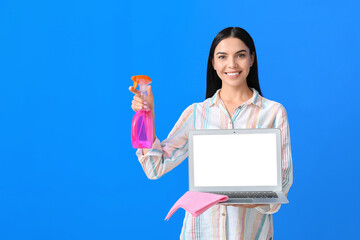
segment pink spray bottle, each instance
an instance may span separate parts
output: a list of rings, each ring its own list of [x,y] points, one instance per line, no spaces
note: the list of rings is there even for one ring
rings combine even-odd
[[[152,112],[147,109],[142,109],[137,111],[133,118],[132,122],[131,133],[131,141],[134,148],[151,148],[153,141],[153,119]],[[144,99],[147,94],[147,85],[152,82],[149,76],[142,75],[132,76],[131,78],[134,82],[133,88],[135,89],[139,84],[141,96]]]

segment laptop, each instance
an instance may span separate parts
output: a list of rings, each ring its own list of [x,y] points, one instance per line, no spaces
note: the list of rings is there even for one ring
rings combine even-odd
[[[256,129],[228,129],[206,130],[194,130],[189,132],[189,191],[207,192],[229,196],[228,201],[221,204],[262,204],[289,203],[282,189],[281,148],[281,130],[272,128],[258,128]]]

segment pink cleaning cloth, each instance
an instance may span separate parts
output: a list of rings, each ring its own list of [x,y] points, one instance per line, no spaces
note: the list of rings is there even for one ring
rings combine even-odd
[[[172,215],[175,212],[181,207],[190,213],[193,217],[197,217],[209,208],[217,203],[227,201],[229,196],[201,192],[187,191],[173,206],[170,210],[165,219],[166,220],[168,220]]]

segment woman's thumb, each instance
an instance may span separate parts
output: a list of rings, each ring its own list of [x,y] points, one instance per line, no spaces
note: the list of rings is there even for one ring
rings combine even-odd
[[[152,98],[153,94],[152,89],[150,84],[148,87],[147,85],[147,92],[148,96],[151,96]]]

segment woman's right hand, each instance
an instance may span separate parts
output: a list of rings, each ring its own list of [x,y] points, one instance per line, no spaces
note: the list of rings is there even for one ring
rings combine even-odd
[[[144,100],[140,95],[140,91],[136,89],[131,86],[129,87],[129,91],[130,91],[135,94],[134,95],[131,107],[135,112],[142,109],[153,111],[152,112],[154,116],[154,99],[152,91],[150,84],[148,87],[147,85],[147,97],[146,95]]]

